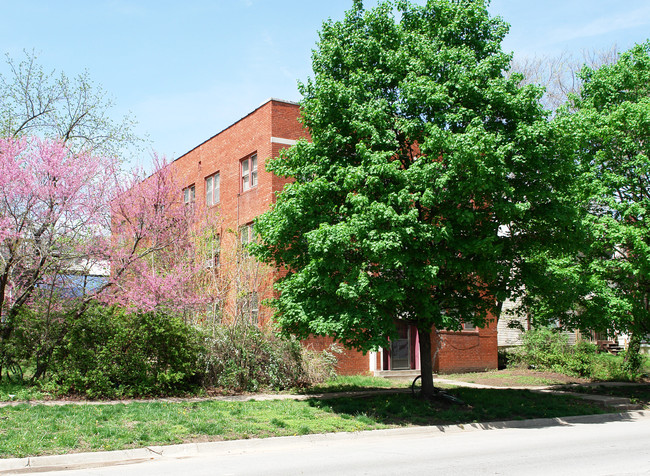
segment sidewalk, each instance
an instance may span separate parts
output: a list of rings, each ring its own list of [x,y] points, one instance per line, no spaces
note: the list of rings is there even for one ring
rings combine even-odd
[[[15,406],[24,404],[53,406],[68,405],[107,405],[151,402],[153,400],[163,402],[193,402],[216,401],[236,401],[240,402],[254,400],[258,401],[279,400],[306,400],[311,398],[328,399],[355,395],[360,396],[375,395],[381,393],[389,394],[394,393],[409,393],[409,388],[402,389],[387,389],[347,392],[332,392],[316,394],[251,394],[180,398],[137,399],[92,401],[82,400],[40,400],[0,402],[0,407]],[[606,406],[611,406],[622,411],[627,410],[640,410],[643,406],[630,403],[629,398],[595,395],[559,390],[554,386],[494,386],[441,378],[434,378],[434,384],[473,388],[529,390],[535,392],[555,393],[571,395]],[[596,384],[585,384],[584,386],[594,385],[615,386],[636,385],[627,383],[603,382]]]

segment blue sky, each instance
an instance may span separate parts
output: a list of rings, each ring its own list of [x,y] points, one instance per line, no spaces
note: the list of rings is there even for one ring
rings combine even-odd
[[[46,70],[62,71],[72,77],[86,69],[95,83],[102,86],[115,100],[114,116],[131,112],[138,122],[136,133],[150,137],[149,148],[169,158],[176,158],[237,120],[271,97],[300,100],[296,80],[305,80],[311,73],[311,53],[321,24],[326,18],[341,19],[353,0],[306,1],[302,0],[191,0],[178,1],[74,0],[0,0],[0,51],[19,59],[23,49],[35,51]],[[493,15],[499,15],[512,25],[503,48],[520,56],[553,55],[564,51],[577,52],[589,48],[606,49],[616,44],[622,51],[650,37],[650,2],[646,0],[493,0],[489,9]],[[141,163],[148,164],[150,154],[145,152]],[[0,63],[0,73],[6,73],[6,66]],[[377,2],[365,0],[368,8]]]

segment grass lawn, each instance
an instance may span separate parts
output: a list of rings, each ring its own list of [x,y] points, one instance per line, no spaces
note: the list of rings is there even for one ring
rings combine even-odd
[[[13,401],[43,400],[52,398],[50,394],[42,391],[35,386],[30,386],[25,383],[16,383],[10,382],[5,378],[0,383],[0,402]]]
[[[567,376],[559,373],[511,368],[513,369],[495,370],[480,372],[453,374],[442,374],[437,377],[449,379],[481,384],[506,387],[507,386],[527,387],[561,385],[571,383],[585,383],[589,381],[588,379]]]
[[[411,381],[392,380],[379,377],[375,377],[359,375],[354,375],[350,376],[339,376],[326,382],[313,385],[306,389],[301,390],[301,393],[313,394],[317,393],[336,392],[378,390],[384,390],[390,388],[406,388],[410,385]]]
[[[575,392],[601,395],[605,395],[630,398],[631,403],[641,404],[647,407],[650,406],[650,384],[642,384],[638,385],[606,386],[605,385],[587,386],[576,386],[566,387],[567,390]]]
[[[606,410],[570,396],[531,393],[525,390],[502,390],[458,388],[450,391],[468,403],[467,407],[414,399],[408,394],[394,394],[328,399],[312,398],[306,401],[283,400],[238,402],[214,401],[192,402],[157,402],[97,405],[69,405],[54,406],[22,404],[0,408],[0,454],[1,458],[88,451],[111,450],[162,444],[171,444],[194,441],[211,441],[345,431],[355,431],[404,426],[464,423],[495,420],[521,419],[601,413]]]

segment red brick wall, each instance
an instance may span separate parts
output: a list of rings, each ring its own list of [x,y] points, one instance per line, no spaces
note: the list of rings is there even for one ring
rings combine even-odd
[[[348,375],[369,374],[369,358],[368,354],[365,355],[361,352],[351,349],[344,349],[343,353],[337,355],[338,364],[337,365],[337,373],[341,375]],[[330,347],[334,340],[330,337],[314,336],[302,341],[304,345],[317,351],[321,351]]]
[[[255,217],[268,210],[274,200],[274,192],[281,189],[287,180],[279,179],[266,170],[265,165],[270,158],[278,156],[279,150],[289,146],[272,142],[272,137],[294,140],[307,135],[298,121],[300,113],[296,104],[270,100],[251,113],[171,163],[176,175],[183,188],[194,184],[196,192],[196,205],[197,213],[206,213],[212,218],[217,217],[221,240],[222,266],[229,266],[224,257],[232,256],[237,242],[237,232],[240,226],[250,223]],[[257,155],[258,185],[246,191],[241,190],[241,161],[255,152]],[[217,172],[220,174],[220,204],[205,209],[205,178]],[[262,287],[260,300],[270,297],[274,272],[270,271]],[[260,305],[260,321],[264,324],[270,317],[271,311]],[[230,308],[234,309],[235,294],[231,293],[228,298]]]
[[[439,373],[445,373],[475,371],[480,371],[498,368],[497,341],[497,327],[496,320],[491,320],[485,328],[469,331],[454,332],[446,331],[440,331],[440,349],[437,358],[434,362],[434,372]],[[435,354],[435,341],[432,345]]]

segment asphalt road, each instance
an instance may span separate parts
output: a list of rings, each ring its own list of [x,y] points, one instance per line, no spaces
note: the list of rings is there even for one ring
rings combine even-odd
[[[110,476],[189,475],[412,475],[590,475],[650,475],[650,412],[641,412],[635,417],[622,416],[574,417],[559,422],[550,420],[514,423],[420,428],[282,438],[214,443],[203,445],[185,446],[183,451],[142,462],[101,467],[84,467],[50,473],[58,476],[101,475]],[[31,470],[29,474],[44,474]]]

